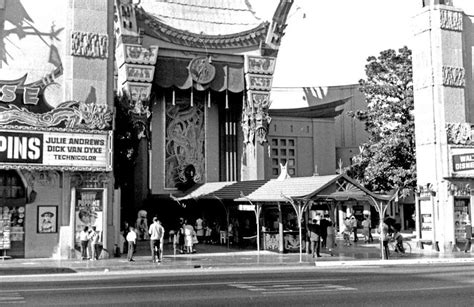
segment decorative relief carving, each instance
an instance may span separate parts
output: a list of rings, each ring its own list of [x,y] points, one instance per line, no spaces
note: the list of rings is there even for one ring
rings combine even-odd
[[[154,66],[131,64],[124,64],[125,68],[126,78],[127,81],[152,82],[153,80],[155,67]]]
[[[215,68],[211,63],[209,57],[199,57],[190,61],[188,68],[190,74],[192,79],[196,82],[202,84],[206,84],[210,82],[214,79],[216,73]]]
[[[158,46],[151,46],[147,48],[143,47],[140,45],[128,44],[124,44],[125,55],[125,59],[124,59],[126,63],[142,64],[149,65],[155,65],[158,53]]]
[[[252,144],[256,141],[262,144],[267,141],[266,137],[271,118],[268,113],[269,104],[269,92],[262,92],[248,91],[249,96],[248,101],[244,104],[242,112],[242,120],[241,124],[244,138],[244,144]]]
[[[470,145],[474,144],[474,135],[473,130],[470,123],[446,123],[446,127],[447,139],[448,144]]]
[[[108,58],[108,37],[106,34],[102,34],[83,32],[73,32],[71,36],[71,55],[78,56],[97,58]]]
[[[128,95],[132,101],[136,101],[140,100],[144,101],[149,99],[151,91],[152,84],[150,83],[127,82],[126,82],[124,88],[124,90]]]
[[[27,181],[28,186],[32,188],[36,185],[37,186],[57,186],[59,182],[60,178],[60,173],[56,171],[52,170],[34,171],[29,171],[21,170],[22,173],[25,177]]]
[[[75,172],[71,177],[71,186],[78,188],[104,188],[111,181],[111,177],[110,173],[99,172],[94,173],[90,172]]]
[[[458,31],[462,32],[463,30],[463,14],[460,12],[448,10],[445,10],[441,9],[440,12],[440,25],[441,29],[447,30]]]
[[[456,67],[444,66],[443,65],[442,70],[443,85],[447,86],[456,87],[464,87],[465,85],[465,72],[464,68],[460,67]]]
[[[175,188],[177,184],[183,184],[192,179],[196,184],[203,181],[205,174],[205,143],[204,110],[204,104],[200,102],[196,102],[194,108],[187,104],[177,104],[175,105],[167,104],[166,109],[166,141],[165,150],[166,154],[165,167],[165,188]]]
[[[468,196],[472,193],[471,192],[470,184],[466,183],[456,183],[448,182],[448,191],[451,195],[456,196]]]
[[[20,108],[16,105],[0,106],[0,125],[17,124],[31,125],[31,126],[47,128],[48,127],[55,127],[64,124],[66,128],[89,129],[105,129],[110,127],[112,122],[112,112],[107,105],[71,101],[69,102],[64,102],[54,109],[45,113],[33,113],[24,108]]]
[[[272,76],[265,75],[251,74],[246,74],[247,89],[254,90],[265,90],[270,91],[272,86]]]
[[[246,57],[245,58],[245,73],[270,74],[268,75],[270,75],[274,73],[276,58],[274,57],[262,57],[252,56],[248,56]]]

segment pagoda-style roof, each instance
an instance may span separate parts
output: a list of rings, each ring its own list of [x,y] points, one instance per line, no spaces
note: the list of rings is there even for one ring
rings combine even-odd
[[[164,1],[150,0],[142,0],[136,12],[138,26],[144,30],[143,34],[177,44],[190,47],[216,49],[251,47],[258,47],[265,38],[268,31],[269,23],[263,22],[256,16],[248,2],[243,0],[168,0]]]
[[[279,117],[277,116],[286,117],[314,118],[333,118],[339,115],[343,112],[343,108],[337,108],[344,105],[351,97],[346,98],[330,102],[301,108],[281,109],[271,109],[270,107],[269,114],[272,117]],[[291,101],[287,102],[291,105]]]

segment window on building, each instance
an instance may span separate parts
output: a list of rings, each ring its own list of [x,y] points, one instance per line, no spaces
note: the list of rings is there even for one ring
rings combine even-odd
[[[287,171],[290,176],[297,176],[296,165],[296,143],[295,139],[291,138],[272,138],[269,143],[272,144],[271,155],[271,172],[274,179],[280,175],[280,164],[287,164]]]

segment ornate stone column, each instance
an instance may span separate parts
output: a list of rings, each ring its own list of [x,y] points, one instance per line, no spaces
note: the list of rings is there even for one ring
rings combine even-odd
[[[264,178],[264,168],[265,146],[268,127],[271,121],[268,111],[270,104],[270,93],[275,65],[276,61],[276,57],[251,56],[249,55],[245,57],[245,63],[244,70],[246,82],[246,99],[244,99],[241,124],[243,133],[244,151],[241,176],[242,180],[255,180]]]

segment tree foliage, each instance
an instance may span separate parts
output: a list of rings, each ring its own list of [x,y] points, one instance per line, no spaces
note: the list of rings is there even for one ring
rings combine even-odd
[[[361,146],[361,151],[353,160],[353,164],[349,172],[354,177],[371,190],[387,192],[399,188],[402,197],[407,195],[416,186],[415,142],[414,135],[412,65],[412,56],[410,48],[404,47],[397,51],[389,49],[381,52],[378,57],[370,56],[367,60],[368,64],[365,66],[366,78],[359,81],[361,91],[365,96],[367,104],[367,109],[353,112],[352,115],[365,123],[365,128],[369,136],[368,141]]]

